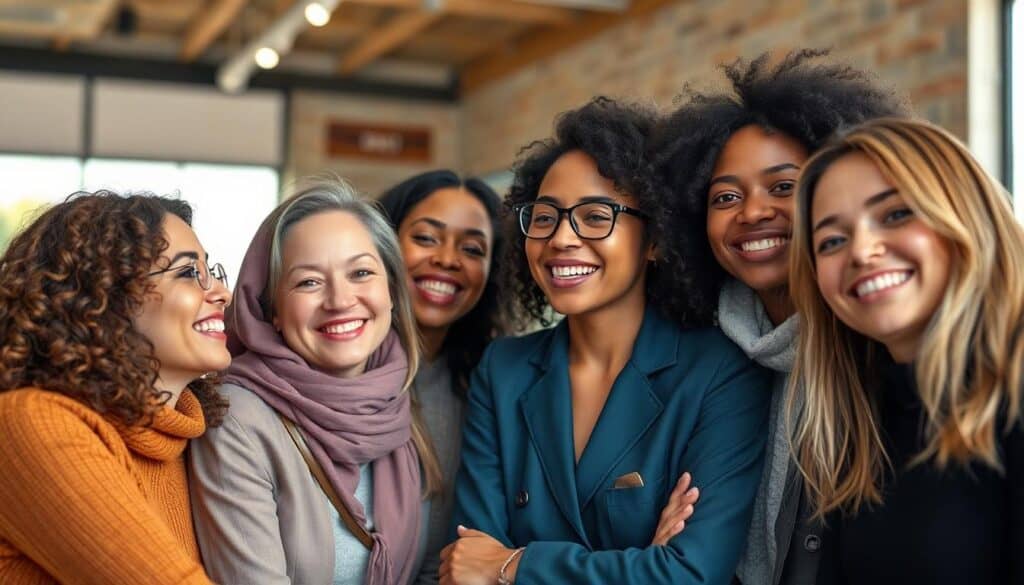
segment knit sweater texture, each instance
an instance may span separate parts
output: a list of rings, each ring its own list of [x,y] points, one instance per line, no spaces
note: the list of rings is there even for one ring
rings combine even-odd
[[[183,454],[188,441],[206,431],[200,403],[188,390],[182,393],[175,408],[166,407],[157,412],[148,426],[127,427],[107,418],[81,402],[58,393],[32,387],[0,393],[0,567],[0,583],[10,585],[63,583],[132,584],[210,584],[201,566],[192,523]]]

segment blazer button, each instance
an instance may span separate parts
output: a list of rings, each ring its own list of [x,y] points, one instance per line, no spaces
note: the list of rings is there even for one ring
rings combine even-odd
[[[529,498],[529,493],[525,490],[520,490],[517,495],[515,499],[515,503],[518,508],[524,508],[528,504]]]
[[[819,536],[814,534],[810,534],[805,537],[804,542],[804,547],[807,552],[814,553],[820,550],[821,546],[821,540]]]

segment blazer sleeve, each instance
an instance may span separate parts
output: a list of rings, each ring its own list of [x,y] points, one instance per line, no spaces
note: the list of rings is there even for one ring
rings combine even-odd
[[[512,543],[509,533],[508,511],[505,506],[505,488],[501,464],[499,432],[495,410],[492,381],[494,364],[493,356],[496,343],[492,343],[485,352],[478,367],[474,371],[471,377],[461,450],[461,463],[456,482],[454,507],[448,542],[457,540],[456,527],[461,524],[484,532],[511,548]]]
[[[592,552],[579,544],[567,542],[532,542],[526,548],[517,570],[516,585],[537,585],[547,583],[587,583],[591,585],[616,585],[624,583],[729,584],[745,542],[755,495],[761,476],[769,399],[768,380],[764,372],[737,351],[731,351],[719,365],[704,396],[698,422],[683,453],[680,468],[692,472],[694,484],[701,488],[701,499],[685,530],[664,546]]]
[[[21,394],[10,409],[0,411],[0,533],[8,544],[28,557],[25,562],[7,563],[12,575],[0,570],[0,583],[8,584],[53,582],[114,585],[147,584],[210,584],[200,564],[189,555],[154,511],[126,468],[127,461],[109,449],[94,427],[59,402],[39,395]]]
[[[1007,438],[1005,444],[1005,460],[1004,464],[1007,472],[1008,500],[1010,504],[1009,539],[1009,547],[1005,550],[1018,552],[1010,555],[1010,584],[1015,585],[1024,585],[1024,557],[1018,553],[1024,549],[1024,422],[1016,421],[1012,431]]]
[[[190,447],[190,477],[193,513],[198,540],[206,568],[212,578],[221,583],[258,583],[268,585],[291,585],[278,521],[275,485],[268,467],[268,456],[237,418],[228,413],[221,426],[210,430]]]

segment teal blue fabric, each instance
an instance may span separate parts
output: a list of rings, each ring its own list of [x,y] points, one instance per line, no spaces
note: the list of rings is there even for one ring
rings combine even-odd
[[[577,466],[574,454],[568,356],[568,323],[521,338],[507,338],[491,343],[472,378],[453,522],[486,532],[510,547],[526,546],[516,577],[516,584],[585,583],[592,585],[729,583],[745,543],[753,502],[761,476],[769,399],[770,374],[755,364],[718,329],[684,330],[648,309],[628,362],[618,377]],[[690,471],[702,494],[687,528],[665,546],[649,546],[659,515],[676,480],[685,471]],[[644,487],[613,490],[615,478],[635,471],[643,475]],[[516,505],[522,492],[529,494],[525,506]]]

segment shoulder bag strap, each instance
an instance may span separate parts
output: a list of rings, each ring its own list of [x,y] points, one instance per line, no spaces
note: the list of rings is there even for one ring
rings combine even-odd
[[[348,529],[368,551],[373,549],[373,539],[369,532],[355,519],[347,507],[337,494],[321,466],[314,457],[301,433],[294,423],[286,417],[278,413],[284,426],[306,463],[312,475],[334,506]]]

